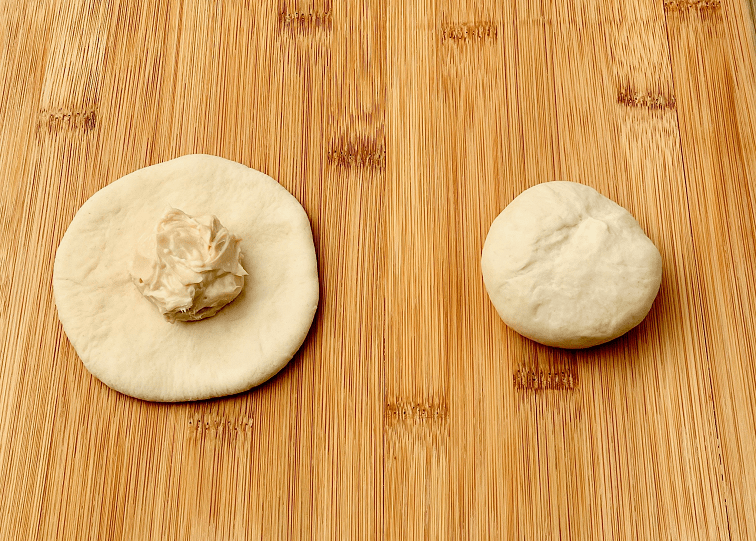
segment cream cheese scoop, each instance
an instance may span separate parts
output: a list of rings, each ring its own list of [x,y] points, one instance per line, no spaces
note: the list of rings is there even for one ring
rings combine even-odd
[[[213,316],[238,296],[244,285],[244,278],[247,274],[241,264],[242,257],[239,239],[230,233],[214,215],[192,217],[178,209],[170,208],[165,213],[156,226],[153,233],[138,246],[131,272],[132,280],[140,292],[157,307],[166,320],[172,323],[179,321],[195,321]]]

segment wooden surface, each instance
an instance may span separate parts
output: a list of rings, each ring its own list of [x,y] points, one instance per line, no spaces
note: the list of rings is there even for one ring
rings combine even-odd
[[[482,539],[756,539],[756,53],[752,5],[746,0],[540,0],[496,1],[424,0],[343,2],[211,0],[60,0],[48,3],[4,0],[0,16],[0,540]],[[175,405],[145,403],[114,393],[86,372],[61,329],[52,300],[51,279],[55,248],[78,207],[98,189],[137,168],[196,151],[220,155],[269,173],[300,200],[312,220],[322,284],[320,309],[304,347],[281,374],[257,390],[221,400]],[[490,222],[517,193],[536,183],[556,178],[588,183],[630,210],[660,249],[664,263],[663,285],[650,315],[639,327],[611,344],[578,353],[541,347],[505,328],[482,287],[479,256]]]

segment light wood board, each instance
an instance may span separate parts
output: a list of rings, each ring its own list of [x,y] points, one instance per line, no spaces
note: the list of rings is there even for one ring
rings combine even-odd
[[[532,539],[756,539],[756,52],[752,4],[747,0],[405,0],[401,1],[69,0],[34,2],[4,1],[0,13],[0,540]],[[113,392],[87,373],[62,331],[52,300],[51,277],[56,246],[77,209],[95,191],[138,168],[196,151],[217,154],[272,175],[301,201],[312,221],[322,286],[319,310],[306,344],[282,373],[259,389],[226,399],[175,405],[145,403]],[[631,211],[663,254],[662,289],[648,318],[630,334],[604,346],[574,353],[536,345],[506,328],[487,299],[478,260],[491,221],[519,192],[536,183],[557,179],[587,182]]]

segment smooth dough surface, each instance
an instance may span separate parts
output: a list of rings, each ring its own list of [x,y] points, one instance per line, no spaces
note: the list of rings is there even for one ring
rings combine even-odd
[[[658,250],[629,212],[588,186],[571,182],[557,181],[539,184],[523,192],[510,203],[493,222],[484,245],[481,264],[485,286],[496,309],[503,321],[520,334],[545,345],[566,348],[585,348],[607,342],[622,335],[640,323],[648,313],[660,287],[663,261]]]
[[[272,178],[246,166],[214,156],[190,155],[135,171],[115,181],[92,196],[75,215],[57,250],[53,277],[54,297],[64,330],[88,370],[108,386],[130,396],[153,401],[179,401],[196,400],[242,392],[264,382],[281,370],[303,343],[314,318],[319,292],[316,257],[309,220],[300,203]],[[214,317],[194,322],[169,324],[133,284],[129,272],[139,238],[153,229],[168,205],[192,215],[213,214],[235,235],[241,238],[243,265],[248,274],[241,294]]]

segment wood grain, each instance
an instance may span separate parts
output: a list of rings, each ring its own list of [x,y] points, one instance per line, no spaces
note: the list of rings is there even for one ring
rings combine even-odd
[[[752,4],[747,0],[523,0],[517,3],[459,0],[404,1],[246,0],[60,0],[21,2],[0,2],[0,419],[0,539],[200,539],[756,539],[756,348],[756,47]],[[271,174],[301,201],[313,224],[321,281],[321,304],[304,347],[281,374],[261,387],[234,397],[189,404],[153,404],[118,395],[88,374],[59,326],[50,283],[55,249],[78,207],[97,190],[132,170],[195,151],[217,154]],[[489,225],[504,206],[528,186],[557,178],[587,183],[630,210],[659,248],[665,262],[662,289],[647,319],[627,335],[607,345],[576,353],[544,347],[518,336],[500,321],[484,290],[478,259]]]

